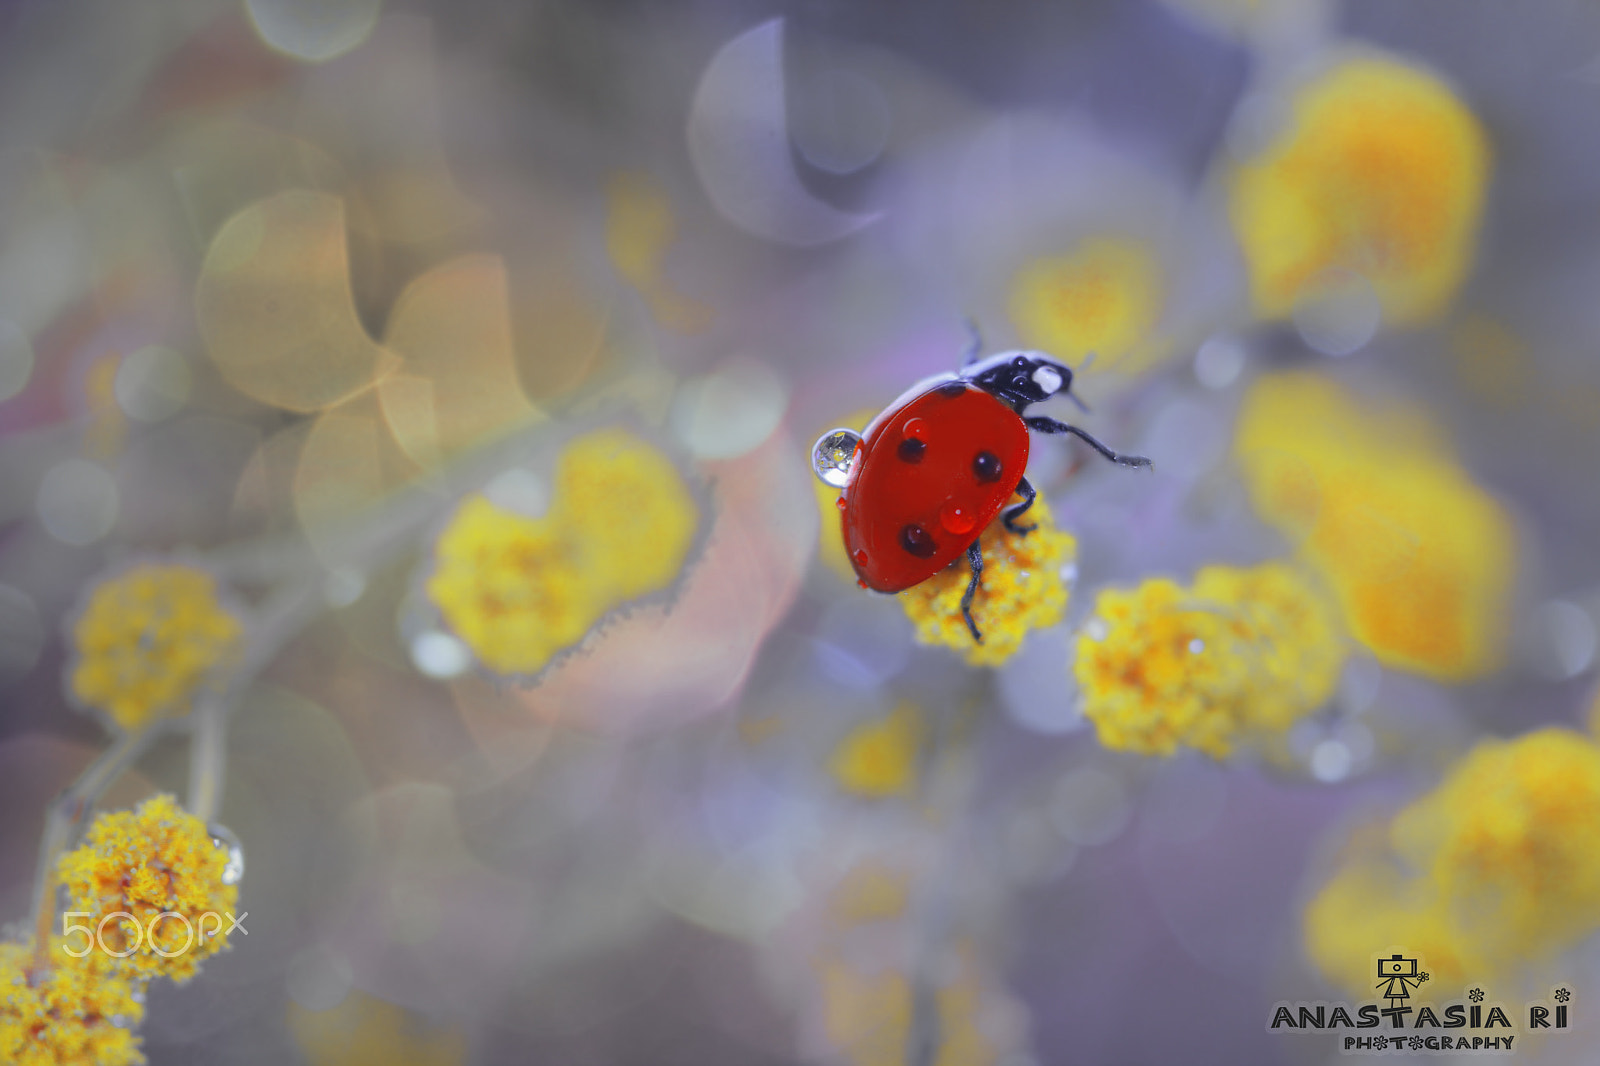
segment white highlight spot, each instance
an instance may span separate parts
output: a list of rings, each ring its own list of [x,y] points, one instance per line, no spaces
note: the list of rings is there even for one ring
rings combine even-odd
[[[788,404],[787,388],[774,372],[763,363],[743,359],[732,361],[709,376],[684,384],[674,401],[670,420],[679,439],[692,454],[701,459],[731,459],[751,451],[765,441],[779,425]]]
[[[751,234],[776,242],[811,247],[839,239],[876,220],[878,214],[858,215],[841,211],[813,196],[800,180],[791,158],[782,54],[783,18],[766,21],[729,41],[710,59],[694,95],[687,124],[687,140],[692,163],[709,199],[722,216]]]
[[[448,680],[464,674],[472,664],[472,653],[466,644],[449,634],[436,630],[427,630],[417,635],[411,642],[410,653],[414,666],[425,676],[438,680]]]
[[[350,51],[365,41],[375,26],[381,10],[382,0],[245,0],[246,11],[259,36],[268,47],[292,58],[307,62],[324,62]]]
[[[324,581],[323,592],[325,601],[330,607],[337,608],[347,607],[357,601],[365,591],[366,583],[364,576],[358,571],[349,567],[338,567],[330,571]]]
[[[543,478],[528,469],[518,467],[506,470],[496,476],[485,486],[484,494],[490,502],[503,509],[531,518],[542,517],[547,511],[550,501],[550,492]]]
[[[120,361],[113,383],[113,391],[118,404],[128,417],[145,422],[159,422],[180,411],[189,399],[192,386],[192,373],[183,356],[171,348],[152,344],[134,351]]]
[[[1597,634],[1594,620],[1587,611],[1575,604],[1561,600],[1551,600],[1540,606],[1536,615],[1542,638],[1547,644],[1549,654],[1540,658],[1550,660],[1550,672],[1562,679],[1574,677],[1590,667],[1594,660],[1597,648]]]
[[[1331,284],[1318,284],[1297,301],[1292,317],[1301,338],[1308,346],[1325,355],[1337,357],[1349,355],[1366,346],[1376,333],[1381,322],[1382,309],[1376,291],[1365,278],[1357,274],[1347,274]]]
[[[1244,369],[1247,359],[1246,351],[1238,342],[1223,338],[1212,338],[1201,345],[1196,353],[1194,363],[1194,374],[1199,383],[1209,389],[1218,390],[1228,387],[1237,379]]]
[[[1334,739],[1327,739],[1320,742],[1313,748],[1310,759],[1310,767],[1313,774],[1318,780],[1327,783],[1333,783],[1344,779],[1350,772],[1353,762],[1352,754],[1349,748],[1344,742]]]
[[[1045,366],[1036,369],[1032,376],[1035,384],[1045,395],[1052,395],[1058,391],[1062,382],[1061,374],[1052,368]]]
[[[853,71],[833,70],[823,72],[812,79],[795,95],[790,112],[792,122],[791,135],[802,156],[814,167],[835,174],[848,174],[866,167],[881,155],[888,143],[891,125],[890,106],[882,90],[869,78]]]
[[[68,459],[54,466],[41,479],[36,498],[36,512],[47,532],[58,540],[73,546],[86,546],[103,538],[116,523],[120,502],[117,487],[110,474],[96,464],[80,459]]]

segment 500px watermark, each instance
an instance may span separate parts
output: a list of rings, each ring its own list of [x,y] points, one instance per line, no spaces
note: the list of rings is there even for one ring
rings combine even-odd
[[[136,916],[126,911],[115,911],[102,916],[97,924],[90,922],[73,922],[75,918],[93,919],[92,912],[64,912],[62,922],[63,950],[72,957],[82,958],[96,948],[108,956],[123,958],[133,954],[147,941],[154,953],[170,959],[188,952],[196,941],[196,925],[201,940],[208,940],[219,932],[230,935],[235,929],[248,936],[248,930],[242,925],[249,912],[234,916],[231,912],[221,915],[213,911],[206,911],[194,922],[181,912],[163,911],[153,916],[146,925],[141,926]],[[185,939],[181,947],[166,951],[156,937],[157,926],[165,919],[173,919],[181,923],[185,931]],[[120,952],[107,946],[104,936],[107,924],[115,919],[124,919],[115,929],[123,934],[125,947]],[[85,938],[81,950],[75,950],[69,939],[75,932],[84,932]],[[207,932],[207,919],[213,920],[215,925]],[[224,918],[228,927],[223,930]]]

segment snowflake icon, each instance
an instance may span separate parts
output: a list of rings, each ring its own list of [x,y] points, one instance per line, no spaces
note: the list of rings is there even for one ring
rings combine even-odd
[[[1558,1003],[1565,1003],[1570,999],[1571,995],[1570,991],[1566,987],[1562,987],[1555,990],[1554,997]]]
[[[1413,1036],[1409,1038],[1410,1048],[1416,1050],[1422,1048],[1424,1044],[1423,1038],[1419,1036]]]
[[[1468,995],[1470,1000],[1475,1003],[1480,1003],[1484,998],[1484,991],[1480,988],[1474,988],[1469,991]]]

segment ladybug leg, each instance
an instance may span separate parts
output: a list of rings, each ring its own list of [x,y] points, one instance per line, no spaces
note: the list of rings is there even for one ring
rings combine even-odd
[[[980,632],[974,621],[970,608],[980,584],[983,566],[980,542],[975,540],[967,549],[967,556],[971,569],[971,579],[961,599],[961,609],[963,617],[976,642],[981,644],[982,640]]]
[[[963,367],[970,366],[978,361],[982,350],[982,339],[976,320],[970,316],[966,316],[965,321],[971,339],[963,358]]]
[[[1033,504],[1037,493],[1024,476],[1019,482],[1016,488],[1017,493],[1024,497],[1023,501],[1006,511],[1003,516],[1004,525],[1007,530],[1020,536],[1037,529],[1037,525],[1021,526],[1015,525],[1015,520],[1029,510]]]
[[[1087,432],[1078,427],[1063,423],[1045,416],[1037,416],[1023,419],[1029,429],[1050,434],[1071,434],[1086,442],[1105,458],[1119,464],[1135,467],[1153,468],[1153,462],[1147,457],[1117,453]]]

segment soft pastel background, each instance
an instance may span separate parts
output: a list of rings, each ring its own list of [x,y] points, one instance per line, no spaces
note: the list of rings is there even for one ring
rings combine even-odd
[[[1600,919],[1600,753],[1591,737],[1600,595],[1600,9],[1566,0],[1150,0],[742,3],[563,0],[5,0],[0,3],[0,926],[24,933],[46,805],[122,729],[148,727],[72,689],[94,591],[130,567],[175,563],[212,574],[241,625],[249,680],[234,692],[219,815],[243,843],[248,932],[185,985],[153,984],[141,1034],[152,1064],[792,1064],[1311,1063],[1338,1058],[1333,1037],[1266,1032],[1276,1001],[1371,998],[1370,957],[1404,948],[1435,975],[1420,995],[1454,1002],[1475,982],[1512,1005],[1571,987],[1576,1032],[1522,1044],[1530,1061],[1593,1062]],[[1074,366],[1090,413],[1048,405],[1156,470],[1119,470],[1064,439],[1036,437],[1030,473],[1064,538],[990,575],[1012,598],[993,661],[971,662],[949,608],[859,591],[839,550],[834,496],[809,469],[817,434],[865,420],[916,380],[958,365],[972,318],[989,348],[1041,347]],[[191,744],[180,720],[100,802],[107,809],[190,788]],[[1202,568],[1291,562],[1325,613],[1296,614],[1259,586]],[[534,605],[501,630],[502,594]]]

